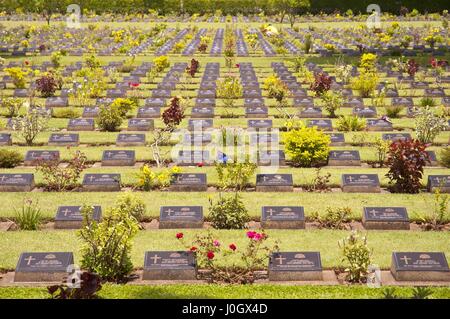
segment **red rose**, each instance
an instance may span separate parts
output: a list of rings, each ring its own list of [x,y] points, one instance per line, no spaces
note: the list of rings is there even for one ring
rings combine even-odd
[[[197,249],[198,248],[194,246],[190,248],[190,250],[191,252],[195,252]]]
[[[207,253],[207,258],[210,260],[212,260],[215,256],[214,252],[210,251]]]
[[[177,239],[182,239],[184,236],[184,234],[182,233],[177,233],[176,236]]]
[[[203,164],[205,163],[201,162],[197,164],[198,167],[202,167],[205,165]]]
[[[250,231],[248,232],[247,233],[247,237],[251,239],[253,239],[257,233],[254,231]]]
[[[235,244],[230,244],[229,247],[231,250],[235,251],[237,248]]]

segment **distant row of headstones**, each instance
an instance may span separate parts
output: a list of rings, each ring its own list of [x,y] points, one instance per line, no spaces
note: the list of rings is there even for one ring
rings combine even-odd
[[[396,281],[450,281],[450,272],[445,254],[441,252],[392,252],[391,272]],[[73,252],[26,252],[21,254],[15,271],[14,282],[60,282],[70,275],[70,269],[73,269],[74,259]],[[323,270],[320,252],[308,251],[297,251],[295,252],[276,252],[269,255],[268,276],[269,281],[323,281]],[[198,268],[195,254],[189,251],[146,251],[142,279],[151,281],[158,280],[197,280]]]
[[[377,174],[341,174],[341,187],[343,192],[354,193],[381,193],[381,188],[379,178]],[[98,173],[96,174],[85,174],[82,183],[82,190],[90,192],[113,192],[121,190],[121,175],[114,173]],[[294,192],[294,187],[293,178],[292,174],[257,174],[256,179],[256,192]],[[185,174],[174,174],[171,184],[170,190],[174,191],[191,192],[203,192],[208,190],[207,175],[203,173],[189,173]],[[30,191],[35,187],[34,174],[30,173],[0,173],[0,192],[26,192]],[[450,175],[428,175],[427,190],[433,193],[436,188],[445,193],[450,193]]]
[[[363,207],[362,224],[365,229],[374,230],[409,230],[411,225],[406,207]],[[159,229],[186,229],[203,228],[204,221],[203,206],[163,206],[160,208],[159,225]],[[261,227],[267,229],[305,229],[305,218],[304,207],[300,206],[265,206],[261,208]],[[57,210],[55,218],[55,229],[78,229],[82,227],[83,218],[81,210],[83,206],[60,206]],[[92,219],[98,222],[102,219],[102,210],[101,206],[93,206]]]
[[[211,158],[209,150],[202,150],[194,149],[199,144],[189,143],[187,149],[178,151],[178,157],[174,159],[174,163],[179,166],[196,166],[200,164],[203,166],[213,165],[216,163],[224,163],[222,152],[217,152],[217,158]],[[101,162],[101,166],[135,166],[136,162],[135,150],[114,150],[104,150]],[[328,166],[353,166],[357,167],[361,166],[361,160],[359,150],[331,150],[329,154],[327,162]],[[256,157],[256,163],[260,166],[286,166],[285,152],[281,150],[265,150],[262,148],[254,151],[253,157]],[[60,152],[57,150],[28,150],[23,163],[24,166],[36,166],[42,163],[60,161]],[[430,166],[439,166],[436,156],[435,151],[427,151],[430,161]]]

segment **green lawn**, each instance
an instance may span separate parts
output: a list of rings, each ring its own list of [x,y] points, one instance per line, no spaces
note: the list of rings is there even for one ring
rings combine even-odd
[[[15,268],[20,253],[27,251],[33,252],[69,251],[74,252],[76,262],[80,261],[79,249],[80,243],[76,236],[76,231],[19,231],[15,232],[0,232],[0,241],[5,249],[0,250],[0,269],[6,269],[11,270]],[[396,251],[441,251],[450,257],[450,234],[446,232],[389,231],[368,231],[368,246],[373,249],[372,263],[379,265],[382,269],[389,269],[391,261],[391,252]],[[268,244],[273,244],[278,240],[281,251],[320,251],[324,268],[332,268],[341,266],[341,257],[338,242],[348,235],[349,231],[327,230],[268,230],[269,239]],[[138,268],[143,267],[144,255],[145,251],[154,250],[181,250],[186,249],[175,239],[175,234],[180,231],[184,233],[187,244],[199,233],[204,233],[204,230],[175,230],[156,230],[140,231],[134,241],[133,251],[131,255],[134,266]],[[225,245],[235,243],[239,249],[247,244],[247,239],[244,230],[214,230],[213,233],[217,239]],[[242,262],[236,255],[231,261],[238,265]],[[217,258],[219,263],[223,263],[224,259]]]
[[[419,220],[421,216],[428,215],[432,210],[434,202],[433,194],[425,193],[411,195],[407,194],[392,194],[388,193],[378,194],[356,193],[309,193],[305,192],[299,193],[262,193],[256,197],[254,192],[245,192],[240,195],[252,218],[260,218],[262,206],[280,206],[287,205],[304,207],[306,216],[314,212],[324,213],[327,207],[350,207],[353,213],[352,217],[357,220],[361,219],[363,207],[380,206],[402,206],[406,207],[411,220]],[[63,193],[50,193],[33,192],[29,193],[7,193],[7,200],[0,207],[0,219],[11,218],[15,216],[15,209],[20,208],[24,199],[31,199],[38,204],[41,209],[43,217],[53,219],[56,213],[58,206],[87,204],[92,205],[100,205],[105,209],[113,205],[119,193],[112,192],[92,193],[69,192]],[[159,217],[160,206],[181,205],[204,206],[204,216],[208,216],[209,198],[218,199],[219,193],[151,192],[138,192],[146,205],[146,217],[151,218]]]
[[[141,286],[105,284],[99,294],[100,298],[111,299],[210,299],[323,299],[372,299],[383,298],[383,288],[376,289],[363,286],[353,286],[349,287],[339,286],[286,286],[259,284],[242,286],[222,285],[187,285]],[[46,288],[14,288],[0,288],[0,299],[45,299],[49,297]],[[433,287],[430,299],[450,299],[450,288],[446,287]],[[412,294],[412,288],[406,287],[395,287],[396,295],[402,298],[410,298]]]

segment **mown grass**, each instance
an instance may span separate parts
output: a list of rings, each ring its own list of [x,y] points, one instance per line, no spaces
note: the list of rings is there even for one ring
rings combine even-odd
[[[323,175],[329,173],[331,174],[329,185],[334,186],[341,186],[341,174],[378,174],[381,186],[387,186],[389,181],[385,176],[389,169],[384,168],[348,167],[337,168],[336,167],[323,167],[320,174]],[[316,176],[316,170],[313,168],[302,168],[282,167],[278,169],[268,167],[267,169],[260,167],[256,173],[264,173],[292,174],[294,185],[302,186],[311,184]],[[94,173],[121,173],[121,181],[123,185],[137,186],[139,169],[132,167],[90,167],[84,171],[85,174]],[[188,173],[206,173],[208,185],[214,186],[218,185],[219,180],[215,167],[183,167],[181,172]],[[35,173],[35,181],[38,185],[45,184],[41,173],[36,173],[35,168],[29,167],[19,167],[12,169],[0,169],[0,173]],[[448,175],[448,169],[442,168],[431,167],[424,169],[423,184],[426,185],[428,175]],[[256,176],[252,176],[249,181],[250,185],[255,185],[256,181]],[[159,169],[155,169],[157,172]]]
[[[352,217],[357,220],[361,219],[363,207],[398,206],[406,207],[411,220],[418,221],[423,216],[429,215],[432,211],[434,203],[433,193],[424,193],[411,195],[407,194],[396,194],[384,193],[380,194],[368,193],[342,193],[338,192],[326,193],[263,193],[245,192],[240,194],[250,216],[255,219],[261,217],[261,206],[304,206],[306,217],[315,212],[324,213],[327,207],[350,207],[352,211]],[[120,193],[114,192],[110,193],[104,192],[87,193],[73,192],[52,193],[48,192],[32,192],[28,193],[5,193],[1,196],[5,199],[0,207],[0,218],[14,218],[15,210],[22,206],[24,199],[31,199],[38,204],[45,218],[55,218],[58,206],[87,204],[92,205],[101,205],[105,209],[114,205],[115,200]],[[159,218],[160,206],[180,205],[203,206],[205,216],[208,216],[209,198],[217,200],[219,193],[149,192],[137,192],[146,205],[146,218]]]
[[[231,285],[180,285],[180,284],[160,286],[151,285],[145,286],[138,286],[105,284],[99,294],[100,297],[106,299],[378,299],[383,298],[383,288],[375,289],[362,286],[285,286],[265,284],[245,285],[239,286]],[[0,299],[45,299],[49,297],[46,288],[33,288],[9,287],[7,288],[0,288]],[[450,288],[446,287],[433,287],[430,299],[446,299],[450,298]],[[412,288],[406,287],[395,287],[396,296],[403,298],[410,298],[412,294]]]
[[[81,243],[76,235],[76,231],[48,231],[30,231],[0,232],[0,240],[2,247],[0,251],[0,269],[14,270],[20,254],[25,251],[34,252],[46,252],[65,251],[74,252],[76,264],[80,262],[79,250]],[[445,232],[391,231],[368,231],[368,245],[373,250],[372,263],[378,265],[384,269],[389,269],[391,262],[391,255],[393,251],[441,251],[450,257],[450,234]],[[348,235],[349,231],[329,230],[268,230],[269,239],[267,243],[271,246],[278,241],[281,251],[320,251],[323,267],[332,268],[342,266],[342,257],[337,243]],[[138,268],[143,267],[144,253],[151,250],[182,250],[187,249],[174,237],[177,232],[182,231],[185,235],[186,243],[192,242],[196,234],[205,233],[205,230],[154,230],[140,231],[135,239],[131,256],[134,266]],[[240,250],[246,246],[248,240],[245,234],[245,230],[212,230],[213,235],[224,245],[235,243]],[[239,265],[243,262],[235,255],[228,261],[219,257],[216,262],[223,265],[229,262]]]

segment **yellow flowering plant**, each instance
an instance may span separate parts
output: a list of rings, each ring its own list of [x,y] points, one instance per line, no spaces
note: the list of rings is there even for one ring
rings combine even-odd
[[[137,175],[138,181],[138,187],[145,191],[149,191],[153,189],[160,188],[168,187],[172,180],[173,175],[181,172],[180,168],[176,166],[170,168],[166,168],[157,172],[157,171],[152,170],[151,166],[145,165],[140,168],[140,169]]]

